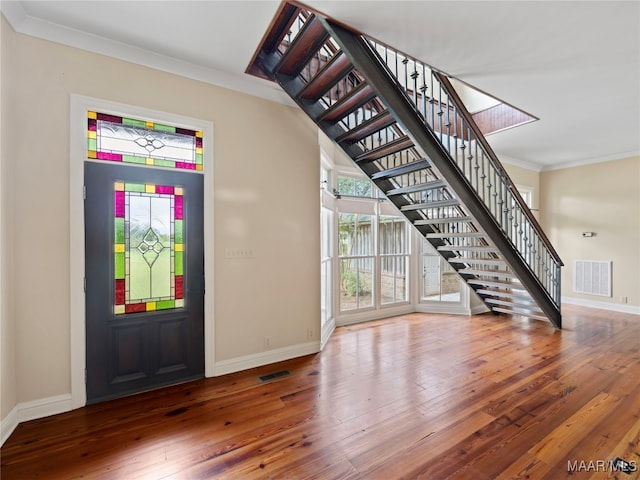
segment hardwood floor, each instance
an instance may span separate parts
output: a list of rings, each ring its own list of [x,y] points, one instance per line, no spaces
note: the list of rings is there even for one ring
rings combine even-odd
[[[486,315],[470,317],[413,314],[337,329],[322,353],[223,377],[202,380],[97,405],[20,425],[1,449],[1,479],[203,479],[207,478],[324,479],[529,479],[602,478],[639,479],[639,472],[613,472],[605,462],[617,457],[640,464],[640,320],[638,316],[565,305],[562,332],[546,323]],[[257,376],[288,368],[291,375],[264,383],[258,383]]]

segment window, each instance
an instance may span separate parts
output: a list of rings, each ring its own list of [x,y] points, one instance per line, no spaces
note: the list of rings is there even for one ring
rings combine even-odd
[[[374,243],[373,216],[364,214],[339,213],[338,226],[338,249],[340,268],[340,311],[365,308],[373,306]]]
[[[115,187],[114,224],[115,236],[114,253],[115,297],[114,314],[133,313],[176,308],[184,306],[183,285],[183,191],[181,187],[116,182]]]
[[[338,180],[337,193],[341,196],[362,197],[371,198],[375,197],[375,194],[371,180],[345,176],[338,176]]]
[[[387,304],[408,301],[407,275],[409,260],[409,239],[407,223],[401,216],[380,215],[378,234],[380,257],[380,287],[382,304]]]
[[[332,236],[333,230],[332,226],[333,218],[333,212],[323,206],[321,209],[321,327],[333,316],[332,299],[332,262],[333,258],[332,251]]]
[[[203,171],[203,132],[148,121],[113,115],[91,111],[87,111],[87,158],[138,164],[149,166]]]
[[[454,302],[461,302],[461,280],[459,276],[446,260],[440,256],[426,240],[423,240],[422,257],[422,286],[421,299],[425,301]]]

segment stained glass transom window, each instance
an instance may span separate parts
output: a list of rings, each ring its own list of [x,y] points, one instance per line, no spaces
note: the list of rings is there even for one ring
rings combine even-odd
[[[152,122],[89,111],[88,116],[87,143],[87,152],[88,158],[170,168],[203,171],[203,145],[202,132]]]
[[[114,195],[114,216],[115,226],[114,253],[115,295],[114,314],[133,313],[184,307],[183,285],[183,261],[184,249],[183,226],[183,187],[115,182]]]

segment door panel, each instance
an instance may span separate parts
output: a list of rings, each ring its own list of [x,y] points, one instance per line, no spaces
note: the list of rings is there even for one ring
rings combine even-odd
[[[87,403],[93,403],[203,376],[204,366],[203,175],[193,173],[90,162],[85,162],[85,235]]]

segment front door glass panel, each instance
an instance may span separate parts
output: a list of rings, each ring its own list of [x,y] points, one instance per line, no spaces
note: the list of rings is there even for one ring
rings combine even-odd
[[[183,282],[184,233],[183,222],[183,188],[178,186],[132,183],[117,181],[114,185],[114,216],[115,227],[114,260],[115,292],[114,313],[118,315],[184,307]]]

